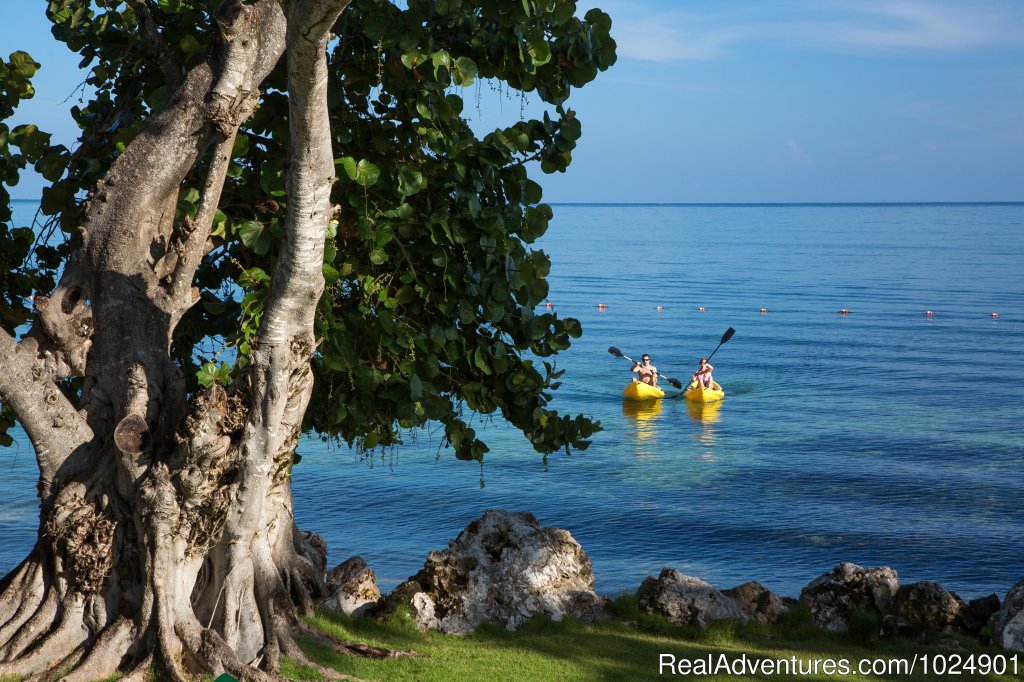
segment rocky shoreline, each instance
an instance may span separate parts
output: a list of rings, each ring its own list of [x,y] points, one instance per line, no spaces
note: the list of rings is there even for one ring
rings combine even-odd
[[[588,556],[567,530],[541,526],[532,513],[489,510],[470,524],[444,551],[431,551],[419,572],[384,596],[377,586],[375,572],[359,557],[350,558],[326,574],[326,596],[318,605],[345,615],[382,618],[400,608],[409,608],[419,628],[466,635],[485,621],[514,629],[538,613],[557,621],[568,615],[589,623],[604,616],[606,598],[594,592],[595,577]],[[1009,650],[1024,651],[1024,579],[1012,587],[1001,601],[997,595],[966,601],[936,582],[924,581],[901,585],[896,571],[889,567],[864,568],[845,562],[809,582],[797,599],[779,596],[755,581],[721,591],[699,578],[666,567],[657,577],[646,577],[635,593],[640,609],[666,617],[672,623],[704,629],[719,620],[773,624],[797,604],[809,611],[815,627],[834,632],[846,631],[856,613],[869,613],[880,617],[882,639],[904,639],[956,648],[959,644],[953,635],[965,635]],[[327,564],[325,545],[321,565]]]

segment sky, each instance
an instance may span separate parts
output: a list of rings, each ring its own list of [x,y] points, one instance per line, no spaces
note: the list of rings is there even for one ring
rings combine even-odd
[[[583,124],[583,135],[568,173],[539,177],[549,202],[817,202],[1024,201],[1024,0],[745,0],[590,0],[580,3],[580,13],[595,4],[611,14],[619,58],[617,64],[570,99]],[[77,100],[76,86],[83,80],[75,58],[50,36],[41,0],[5,7],[5,21],[0,27],[0,54],[25,48],[44,66],[36,78],[37,96],[17,111],[13,122],[34,122],[69,145],[76,135],[66,109]],[[477,127],[511,123],[520,116],[520,103],[484,90],[480,113],[466,106]],[[39,180],[30,179],[14,190],[15,197],[38,197]],[[540,103],[527,97],[527,116],[540,112]]]

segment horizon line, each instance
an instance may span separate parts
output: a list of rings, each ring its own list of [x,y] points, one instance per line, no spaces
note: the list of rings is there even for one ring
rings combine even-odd
[[[722,202],[654,202],[650,201],[630,202],[615,202],[552,201],[544,203],[554,206],[956,206],[960,205],[964,206],[1003,205],[1009,206],[1024,205],[1024,200],[1014,200],[1010,201],[831,201],[784,201]]]

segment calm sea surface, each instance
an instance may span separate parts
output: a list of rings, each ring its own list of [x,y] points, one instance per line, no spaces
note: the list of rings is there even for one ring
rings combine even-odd
[[[367,460],[309,439],[299,447],[304,458],[294,473],[299,527],[320,532],[329,543],[331,564],[360,553],[388,589],[419,569],[429,549],[440,549],[486,509],[531,510],[543,524],[569,529],[590,555],[603,593],[635,588],[645,576],[669,565],[725,588],[753,578],[789,596],[840,561],[896,567],[903,582],[934,579],[966,597],[1005,592],[1024,572],[1024,204],[946,205],[556,206],[551,232],[538,244],[554,259],[550,299],[559,314],[581,319],[586,335],[558,361],[568,372],[555,406],[601,419],[604,429],[587,452],[542,458],[498,422],[486,428],[491,451],[483,467],[456,461],[429,429],[418,433],[404,446]],[[649,352],[662,373],[685,379],[731,325],[737,335],[714,356],[715,377],[728,391],[723,403],[703,409],[676,399],[635,405],[621,399],[630,364],[607,353],[611,345],[634,357]],[[24,435],[19,445],[0,452],[0,573],[13,567],[31,547],[36,530],[35,464]],[[20,203],[22,217],[34,207]]]

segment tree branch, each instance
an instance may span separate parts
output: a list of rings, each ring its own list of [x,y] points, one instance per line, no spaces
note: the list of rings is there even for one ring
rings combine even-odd
[[[194,304],[191,292],[191,285],[197,269],[206,251],[206,243],[211,231],[223,188],[227,170],[232,158],[232,151],[237,132],[237,125],[226,138],[217,143],[213,151],[210,165],[204,184],[199,207],[195,218],[185,224],[192,230],[182,234],[180,240],[180,255],[173,276],[169,296],[177,314],[181,315]]]
[[[145,0],[127,0],[128,5],[133,9],[148,43],[157,58],[164,76],[168,89],[173,91],[182,83],[182,75],[177,63],[172,57]]]
[[[46,496],[51,482],[59,472],[65,475],[71,472],[64,468],[68,463],[76,470],[83,465],[86,457],[85,447],[93,438],[93,433],[85,421],[54,383],[46,378],[33,353],[19,344],[4,330],[0,329],[0,398],[15,414],[31,440],[35,450],[42,484],[41,495]]]
[[[285,227],[287,238],[273,277],[260,332],[261,342],[276,344],[287,343],[300,334],[312,336],[315,309],[324,285],[322,270],[324,242],[331,213],[330,194],[334,179],[333,151],[327,100],[328,71],[325,51],[330,29],[350,0],[299,0],[291,5],[288,15],[287,53],[290,144],[290,162],[287,182],[288,200]]]

